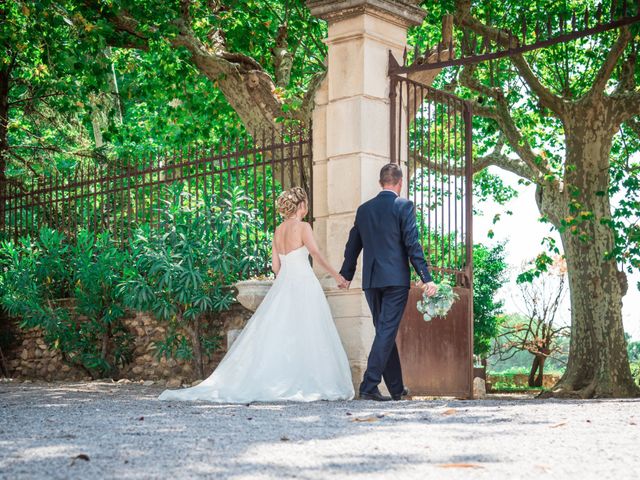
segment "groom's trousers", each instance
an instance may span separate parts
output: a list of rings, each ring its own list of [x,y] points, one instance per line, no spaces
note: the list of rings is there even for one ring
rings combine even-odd
[[[409,287],[397,286],[365,289],[365,295],[372,314],[375,330],[375,338],[368,359],[367,367],[359,392],[373,393],[383,378],[389,391],[392,395],[400,394],[404,388],[400,360],[396,343],[396,337],[408,298]]]

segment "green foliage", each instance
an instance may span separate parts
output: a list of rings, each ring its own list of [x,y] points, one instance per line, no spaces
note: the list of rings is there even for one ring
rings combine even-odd
[[[241,207],[246,201],[239,188],[226,192],[218,198],[208,198],[190,207],[189,196],[181,182],[171,186],[171,199],[166,202],[160,229],[139,228],[132,242],[133,265],[127,271],[120,290],[127,305],[138,310],[149,311],[157,318],[168,324],[168,336],[157,345],[159,355],[193,360],[198,372],[202,374],[203,358],[218,346],[217,332],[208,335],[203,332],[203,323],[209,315],[227,310],[235,300],[231,286],[234,282],[262,270],[268,253],[269,242],[265,235],[246,235],[261,225],[257,213]]]
[[[567,232],[586,242],[590,241],[595,222],[609,226],[615,234],[615,248],[604,253],[603,259],[614,259],[630,273],[640,268],[640,206],[639,163],[636,154],[640,149],[640,124],[636,118],[624,123],[614,138],[610,158],[609,179],[603,169],[599,182],[607,188],[595,194],[611,198],[612,212],[596,213],[591,205],[594,200],[572,187],[572,175],[584,166],[567,161],[567,136],[578,132],[565,132],[563,122],[547,108],[519,73],[512,60],[504,58],[481,62],[474,68],[473,75],[483,89],[466,88],[460,78],[463,67],[446,68],[434,81],[434,87],[446,89],[475,102],[483,108],[492,108],[497,104],[488,92],[498,88],[506,100],[509,113],[519,133],[517,146],[508,141],[502,152],[512,158],[518,158],[517,147],[530,146],[536,163],[547,162],[550,168],[537,183],[546,188],[556,188],[560,180],[569,194],[566,209],[569,215],[560,219],[554,228]],[[525,58],[537,80],[553,94],[564,97],[564,102],[577,102],[587,94],[618,34],[617,29],[526,53]],[[577,12],[577,28],[584,28],[585,16],[581,14],[588,7],[590,26],[595,22],[594,12],[602,5],[607,19],[612,5],[618,18],[625,7],[631,16],[638,8],[630,2],[583,0],[560,1],[552,0],[534,0],[524,3],[517,0],[475,0],[471,2],[471,13],[481,21],[514,33],[522,41],[522,20],[527,19],[526,43],[536,41],[536,24],[546,27],[548,21],[557,35],[559,18],[564,18],[566,31],[570,31],[573,12]],[[441,20],[443,15],[455,11],[455,0],[445,0],[438,2],[420,2],[428,14],[423,25],[409,29],[409,44],[419,46],[421,52],[427,46],[435,46],[441,39]],[[492,152],[502,134],[495,121],[479,116],[474,116],[474,156],[482,157]],[[498,202],[508,196],[508,192],[488,174],[475,174],[474,198],[480,201],[491,196]],[[607,85],[606,91],[609,95],[621,84],[622,66],[634,59],[640,32],[637,24],[630,27],[633,39],[625,50]],[[523,281],[530,281],[546,270],[545,256],[559,252],[545,241],[543,248],[547,249],[533,269],[519,279]],[[454,29],[454,45],[461,46],[464,29]],[[640,71],[636,65],[634,82],[640,81]],[[521,180],[528,184],[535,182],[535,177]],[[409,58],[413,58],[413,49],[409,48]]]
[[[488,354],[491,348],[491,342],[496,337],[501,319],[502,310],[504,302],[496,298],[498,290],[505,284],[507,267],[504,244],[499,244],[491,248],[477,243],[473,249],[474,269],[474,354],[484,356]]]
[[[498,381],[494,384],[492,384],[492,391],[510,393],[524,392],[533,391],[543,391],[547,390],[543,387],[531,387],[527,385],[520,385],[515,383],[515,382],[507,380]]]
[[[43,227],[37,239],[23,238],[16,243],[4,240],[0,252],[4,275],[4,289],[2,297],[2,304],[9,314],[21,319],[21,327],[26,329],[39,327],[43,329],[47,343],[51,345],[59,345],[59,338],[65,334],[69,328],[68,311],[58,303],[58,299],[68,297],[70,290],[70,274],[68,268],[69,249],[62,234]]]
[[[85,230],[80,232],[71,250],[71,269],[77,313],[86,318],[81,323],[81,336],[85,344],[84,365],[93,370],[99,370],[106,373],[111,371],[113,366],[106,360],[112,357],[114,365],[125,365],[131,358],[132,336],[124,327],[121,320],[125,315],[125,308],[115,289],[122,280],[123,273],[129,261],[128,253],[118,248],[107,233],[96,235]]]
[[[634,153],[640,150],[640,120],[636,119],[633,124],[633,130],[625,125],[621,130],[620,136],[616,137],[612,150],[612,159],[610,171],[611,185],[608,192],[598,192],[599,195],[609,195],[616,199],[610,219],[601,219],[601,223],[605,223],[613,229],[615,236],[615,245],[613,251],[607,253],[623,265],[628,273],[640,269],[640,161]],[[636,287],[640,290],[640,281]]]
[[[498,175],[491,173],[488,169],[484,169],[473,175],[473,191],[474,199],[478,204],[491,199],[500,205],[503,205],[518,196],[517,190],[505,184],[503,179]]]
[[[242,122],[219,90],[217,81],[209,79],[199,70],[188,52],[169,43],[177,33],[176,20],[180,19],[180,3],[154,0],[87,3],[72,1],[41,0],[37,2],[11,1],[0,7],[3,20],[0,30],[0,65],[11,66],[9,100],[9,144],[12,150],[10,170],[17,174],[27,173],[27,163],[37,171],[54,167],[64,169],[88,156],[106,162],[124,156],[140,158],[160,149],[171,149],[194,143],[207,144],[216,143],[244,130]],[[194,35],[207,46],[223,43],[227,51],[252,57],[271,75],[275,72],[273,49],[281,26],[286,25],[286,41],[292,58],[291,79],[287,86],[279,87],[277,92],[291,110],[297,109],[313,75],[324,70],[326,24],[311,16],[303,0],[233,0],[222,2],[191,2],[190,12]],[[116,30],[110,19],[124,10],[139,22],[137,28],[149,41],[144,41]]]
[[[519,274],[517,278],[517,283],[532,282],[536,278],[538,278],[545,273],[548,272],[549,267],[553,265],[554,259],[544,252],[539,253],[531,264],[529,268]]]
[[[106,235],[96,239],[91,233],[81,232],[75,244],[54,230],[42,228],[37,239],[23,238],[17,243],[4,241],[0,249],[0,256],[4,272],[4,291],[0,301],[9,314],[20,319],[20,327],[25,329],[40,328],[50,349],[59,350],[67,362],[83,367],[94,377],[111,374],[117,366],[126,363],[129,357],[129,335],[125,332],[120,320],[125,314],[116,298],[114,290],[120,278],[126,255],[118,251]]]
[[[629,334],[625,334],[627,342],[627,349],[630,366],[632,375],[636,383],[640,386],[640,341],[631,341]]]
[[[42,0],[35,2],[12,1],[1,4],[0,15],[3,19],[0,25],[0,69],[8,84],[8,108],[6,121],[8,147],[0,152],[7,164],[7,173],[17,175],[50,169],[57,166],[64,168],[73,162],[72,156],[99,156],[100,152],[91,136],[92,121],[97,105],[111,99],[108,73],[110,65],[98,45],[82,41],[70,27],[63,5],[56,1]]]

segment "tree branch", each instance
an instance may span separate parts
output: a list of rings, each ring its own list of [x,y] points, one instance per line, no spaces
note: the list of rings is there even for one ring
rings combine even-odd
[[[627,122],[634,117],[640,115],[640,91],[634,90],[636,91],[628,91],[611,95],[611,100],[613,104],[612,110],[617,119],[618,124],[625,122]],[[633,128],[633,124],[629,125]]]
[[[276,85],[280,87],[285,87],[289,85],[292,66],[293,66],[293,55],[288,51],[287,32],[287,26],[283,24],[284,25],[279,26],[275,45],[272,50],[274,67],[276,80]]]
[[[498,141],[493,151],[484,156],[474,158],[472,166],[472,172],[476,173],[492,165],[511,172],[521,177],[532,181],[536,181],[536,176],[532,170],[523,162],[519,160],[511,158],[501,152],[504,145],[504,139],[501,137]],[[450,168],[423,156],[415,152],[409,152],[409,158],[424,168],[446,175],[457,176],[464,176],[466,172],[464,167]]]
[[[636,87],[635,72],[637,61],[637,53],[634,45],[633,51],[628,56],[626,60],[622,62],[621,74],[619,83],[614,93],[619,94],[623,93],[626,91],[634,91]]]
[[[459,79],[462,85],[481,94],[494,99],[494,100],[504,95],[501,89],[497,88],[492,88],[484,85],[473,76],[478,65],[469,64],[464,66],[459,75]]]
[[[207,45],[200,40],[191,29],[190,0],[180,0],[180,17],[170,21],[179,30],[176,35],[166,36],[165,41],[175,48],[185,48],[190,52],[192,61],[195,67],[219,88],[231,106],[236,112],[249,132],[254,135],[277,126],[277,118],[294,118],[306,123],[310,122],[310,110],[305,110],[304,115],[295,110],[283,111],[283,101],[278,94],[272,78],[256,60],[244,54],[226,51],[222,41]],[[107,19],[119,33],[124,33],[136,39],[136,49],[141,44],[148,49],[148,37],[141,32],[140,22],[125,10],[121,10],[114,13],[105,13],[94,0],[85,0],[95,14]],[[122,36],[112,39],[115,45],[122,46]],[[158,27],[151,27],[149,31],[158,32]]]
[[[518,175],[536,182],[538,176],[548,173],[548,166],[541,163],[538,156],[533,151],[530,145],[518,129],[512,117],[508,103],[502,90],[498,88],[492,88],[484,85],[473,76],[477,66],[467,64],[460,73],[459,78],[462,85],[480,94],[493,99],[496,103],[496,107],[487,107],[482,105],[474,104],[474,113],[495,120],[506,137],[510,145],[527,167],[526,169],[521,169],[521,163],[515,166]],[[507,170],[513,171],[514,165],[509,161],[505,162],[503,159],[499,159],[503,165],[508,166]]]
[[[616,41],[608,53],[595,78],[593,84],[586,97],[591,98],[598,98],[602,96],[606,86],[618,62],[631,38],[631,34],[628,27],[621,27]]]
[[[21,103],[27,103],[33,101],[40,100],[45,98],[58,96],[62,96],[69,95],[65,92],[56,92],[54,93],[46,94],[37,96],[33,96],[24,98],[20,98],[10,102],[8,102],[8,106],[12,107]]]
[[[529,87],[540,99],[542,104],[553,112],[561,119],[566,113],[565,103],[563,98],[552,93],[548,88],[543,85],[534,73],[522,54],[517,54],[510,57],[512,62]],[[515,47],[518,43],[517,39],[509,36],[508,32],[488,26],[484,24],[471,15],[471,0],[456,0],[456,12],[454,17],[457,24],[464,28],[469,28],[475,32],[480,34],[505,47]]]
[[[511,115],[509,105],[504,97],[498,97],[496,109],[498,115],[496,120],[511,147],[519,157],[529,168],[533,172],[535,172],[535,178],[531,181],[537,181],[540,176],[549,173],[548,165],[543,164],[540,159],[533,151],[529,143],[523,136],[517,127]]]
[[[416,59],[416,64],[420,64],[433,63],[439,60],[446,60],[454,58],[453,39],[453,16],[449,15],[444,15],[442,20],[441,33],[441,42],[430,50],[426,55]],[[432,85],[434,79],[440,73],[441,69],[434,69],[432,70],[426,70],[415,72],[411,72],[407,75],[409,79],[426,85]]]
[[[625,122],[628,127],[633,131],[638,138],[640,138],[640,119],[636,116],[634,116],[630,118]]]

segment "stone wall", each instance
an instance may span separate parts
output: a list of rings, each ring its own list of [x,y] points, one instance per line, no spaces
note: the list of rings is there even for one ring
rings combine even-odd
[[[139,380],[152,380],[157,383],[165,383],[169,386],[176,387],[182,384],[190,384],[197,380],[192,364],[188,361],[162,358],[158,359],[155,354],[155,342],[164,338],[167,327],[147,313],[138,312],[124,319],[125,326],[134,337],[132,361],[119,369],[118,379]],[[22,331],[16,328],[12,331],[14,339],[12,347],[4,353],[10,377],[24,379],[77,381],[91,379],[83,369],[66,364],[58,351],[48,349],[41,332],[37,330]],[[220,350],[215,353],[205,367],[205,371],[212,371],[226,352],[226,331],[233,329],[242,328],[252,313],[236,303],[229,311],[224,313],[212,322],[211,328],[219,330],[222,337]]]

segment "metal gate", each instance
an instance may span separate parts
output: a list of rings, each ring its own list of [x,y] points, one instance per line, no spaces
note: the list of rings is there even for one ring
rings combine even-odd
[[[412,287],[398,336],[398,344],[403,370],[404,381],[414,395],[450,396],[471,398],[473,391],[473,301],[472,221],[472,112],[470,103],[455,96],[394,74],[390,75],[391,139],[391,161],[406,167],[409,195],[416,207],[416,218],[421,241],[436,281],[448,280],[460,296],[446,318],[436,318],[426,323],[415,307],[422,290]]]

